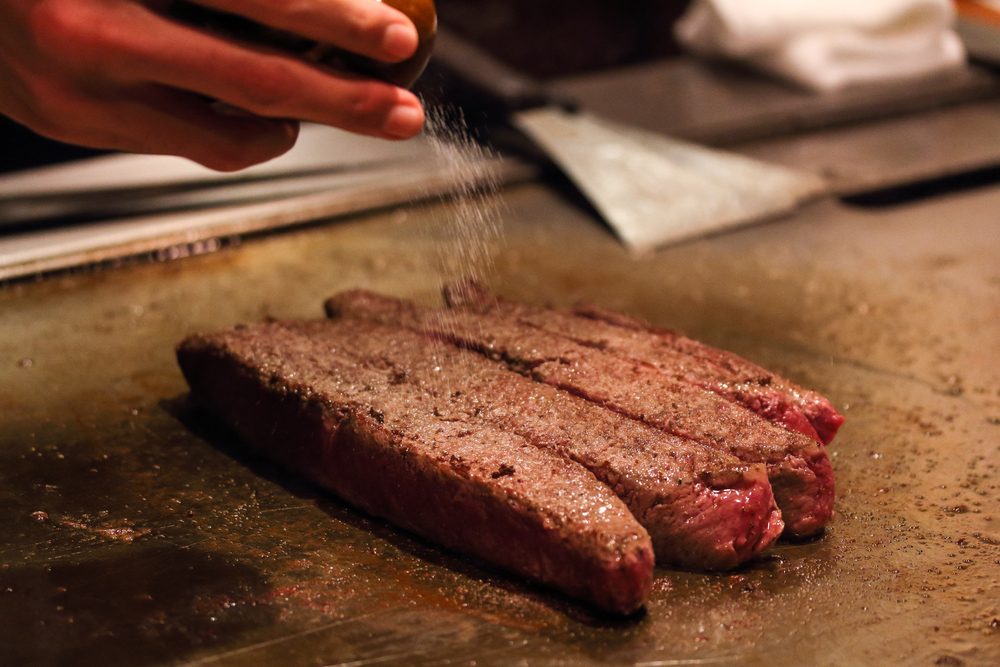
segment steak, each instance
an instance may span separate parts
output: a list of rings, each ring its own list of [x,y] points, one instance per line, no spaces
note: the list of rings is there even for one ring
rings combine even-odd
[[[250,445],[365,511],[447,547],[487,561],[615,613],[628,614],[642,606],[652,586],[653,553],[649,535],[614,493],[578,464],[469,414],[442,414],[443,403],[423,387],[406,381],[386,362],[376,357],[363,363],[339,350],[339,339],[347,329],[360,338],[385,332],[384,327],[354,323],[345,328],[321,321],[244,325],[215,333],[190,336],[179,345],[176,353],[194,400],[220,415]]]
[[[578,304],[570,314],[497,299],[474,283],[460,283],[446,288],[445,295],[449,307],[485,312],[499,311],[532,326],[563,335],[583,345],[594,347],[646,363],[680,380],[702,387],[743,406],[771,422],[829,444],[844,420],[827,399],[732,353],[717,349],[685,337],[671,330],[656,327],[643,321],[587,304]]]
[[[825,445],[830,443],[845,420],[827,399],[816,392],[802,387],[739,356],[687,338],[672,330],[653,326],[643,321],[586,304],[579,304],[572,309],[576,315],[632,333],[644,340],[642,347],[656,351],[643,358],[658,367],[669,367],[676,363],[685,364],[691,381],[743,405],[772,422],[811,435],[802,422],[803,417],[818,439]]]
[[[342,320],[313,331],[312,337],[363,365],[378,364],[396,384],[414,384],[428,393],[427,409],[450,422],[484,423],[521,436],[532,444],[584,466],[616,493],[650,534],[657,563],[701,570],[720,570],[735,567],[771,544],[783,528],[763,464],[746,464],[735,458],[706,448],[690,440],[674,437],[567,393],[509,371],[503,364],[410,331]]]
[[[832,515],[834,495],[832,468],[825,450],[815,440],[773,424],[706,389],[679,380],[649,364],[596,347],[582,345],[564,336],[523,322],[505,311],[477,312],[465,309],[421,309],[409,303],[361,291],[337,294],[325,303],[331,317],[346,317],[408,327],[503,361],[509,368],[536,380],[569,392],[635,420],[640,421],[678,437],[693,440],[709,448],[735,456],[748,463],[765,463],[773,492],[789,535],[796,537],[811,535],[822,528]]]

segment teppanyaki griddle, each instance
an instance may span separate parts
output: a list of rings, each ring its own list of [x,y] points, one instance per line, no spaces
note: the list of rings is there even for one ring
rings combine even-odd
[[[543,184],[506,190],[505,241],[494,249],[491,286],[507,297],[562,306],[584,298],[631,313],[743,354],[831,397],[849,419],[831,447],[839,491],[837,515],[824,536],[806,543],[784,543],[738,571],[714,575],[661,570],[644,614],[616,620],[457,556],[372,519],[244,451],[226,429],[189,407],[172,348],[184,334],[272,316],[321,316],[321,299],[340,289],[362,287],[432,302],[442,276],[436,256],[456,247],[453,203],[408,208],[264,238],[181,262],[147,263],[6,285],[0,296],[0,566],[0,662],[6,665],[641,665],[995,665],[1000,659],[1000,495],[996,480],[1000,441],[1000,269],[993,213],[1000,204],[1000,188],[985,189],[894,209],[864,210],[828,201],[787,219],[635,259],[592,219]]]

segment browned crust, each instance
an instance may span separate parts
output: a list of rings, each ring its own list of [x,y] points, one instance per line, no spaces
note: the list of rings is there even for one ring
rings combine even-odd
[[[281,327],[280,323],[189,337],[178,346],[178,359],[196,400],[221,415],[249,444],[361,508],[452,549],[469,554],[565,592],[614,613],[630,614],[642,606],[651,588],[653,555],[648,535],[616,497],[583,469],[528,446],[510,454],[518,459],[518,474],[491,477],[489,459],[480,465],[466,457],[447,457],[447,446],[435,448],[388,426],[391,417],[328,390],[301,384],[293,378],[301,369],[294,364],[284,365],[247,342]],[[541,496],[520,477],[549,475],[568,504],[562,506],[550,495]],[[579,521],[581,506],[596,511],[608,507],[616,519],[597,525]],[[504,447],[500,440],[489,447]]]
[[[775,541],[783,526],[763,464],[746,464],[736,458],[675,437],[601,407],[589,401],[510,371],[504,364],[408,330],[350,319],[306,324],[310,338],[352,358],[358,365],[377,364],[394,381],[423,387],[430,397],[426,409],[456,422],[472,418],[522,437],[533,445],[584,466],[621,498],[650,534],[658,563],[700,570],[730,569],[754,556]]]
[[[493,311],[421,309],[404,301],[357,290],[336,295],[325,302],[329,317],[348,317],[414,328],[506,362],[512,368],[539,381],[570,392],[626,416],[734,456],[746,462],[765,464],[788,535],[802,537],[818,532],[833,515],[834,483],[828,456],[817,441],[775,425],[709,391],[679,381],[648,364],[580,344],[561,336],[518,322],[506,312]],[[446,295],[450,304],[469,296],[457,293]]]
[[[644,321],[604,309],[592,304],[581,304],[574,306],[573,311],[575,315],[623,329],[645,333],[663,346],[665,352],[672,351],[688,357],[693,364],[699,362],[713,367],[707,373],[699,374],[696,380],[711,390],[746,406],[770,421],[814,437],[824,444],[831,443],[844,419],[826,398],[814,391],[804,388],[733,353],[717,349],[686,337],[672,330],[654,326]],[[655,364],[657,360],[654,356],[647,359]]]
[[[483,313],[494,311],[505,312],[537,327],[559,333],[583,345],[596,346],[619,355],[635,359],[676,375],[680,379],[713,392],[748,409],[773,423],[829,444],[844,420],[828,400],[816,392],[802,387],[735,354],[709,346],[662,327],[588,303],[578,303],[567,313],[504,300],[492,295],[477,281],[462,281],[444,286],[444,298],[449,307]]]

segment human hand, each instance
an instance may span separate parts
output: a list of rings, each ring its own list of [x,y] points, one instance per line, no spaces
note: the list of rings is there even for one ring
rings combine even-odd
[[[0,112],[50,138],[96,148],[183,156],[217,170],[237,170],[278,156],[294,145],[300,120],[313,121],[372,136],[401,140],[417,134],[423,122],[423,109],[414,94],[383,82],[322,69],[275,50],[230,41],[168,19],[162,13],[169,0],[0,0]],[[415,51],[418,41],[415,27],[404,14],[375,0],[326,0],[306,3],[289,0],[201,0],[202,4],[383,61],[402,61]]]

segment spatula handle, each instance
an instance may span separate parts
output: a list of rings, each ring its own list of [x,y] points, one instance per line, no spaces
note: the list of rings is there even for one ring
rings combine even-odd
[[[500,62],[484,51],[443,28],[439,27],[432,57],[433,61],[461,78],[465,83],[501,103],[508,113],[546,106],[560,106],[569,110],[577,110],[576,102],[557,93],[531,78]]]

